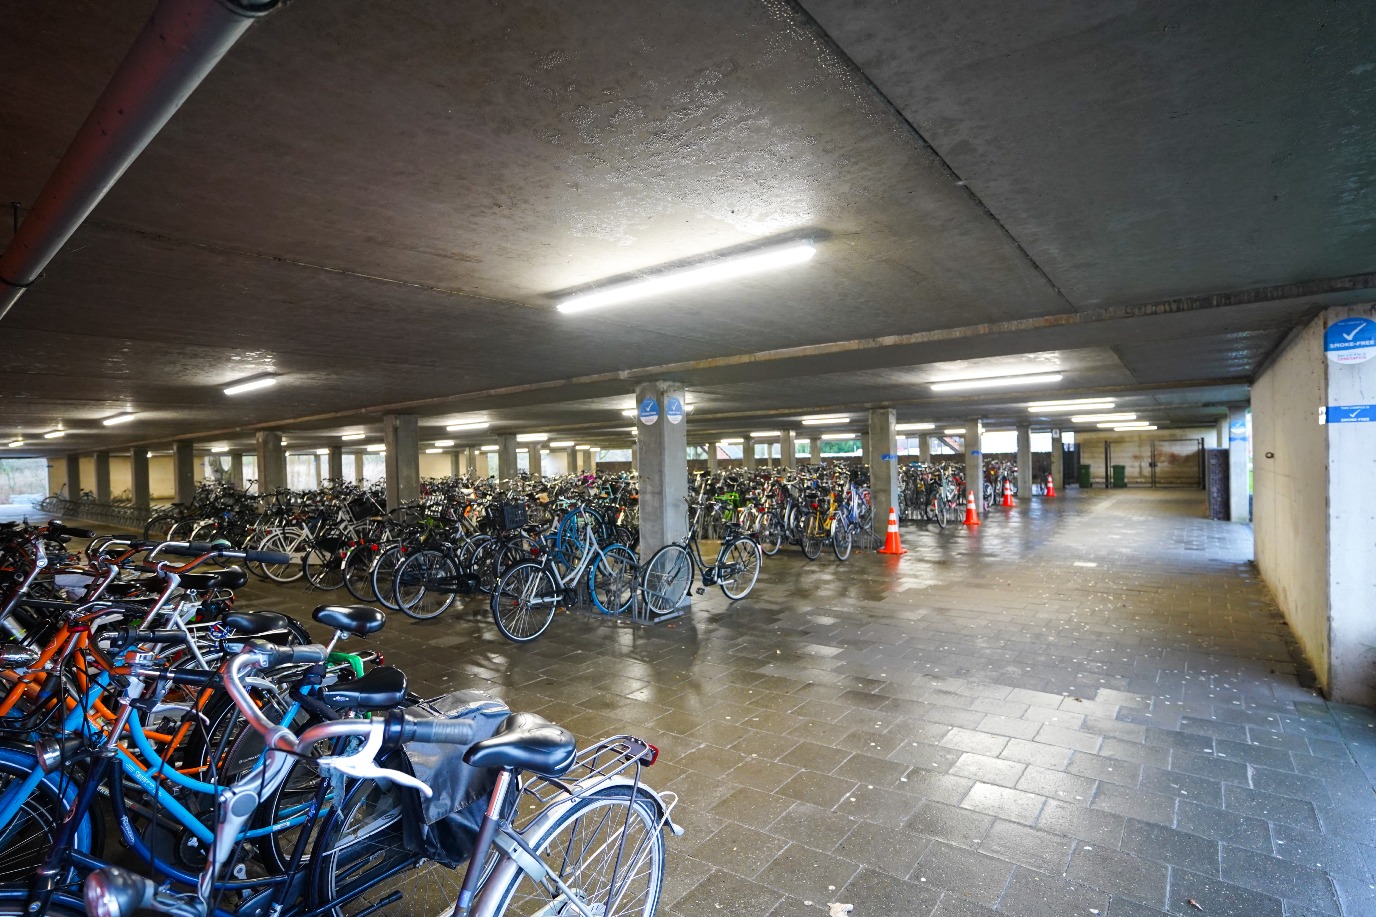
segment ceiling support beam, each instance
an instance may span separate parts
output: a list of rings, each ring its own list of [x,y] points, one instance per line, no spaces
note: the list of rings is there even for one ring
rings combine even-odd
[[[0,319],[12,307],[153,138],[254,20],[277,7],[279,0],[161,0],[50,177],[0,259]]]

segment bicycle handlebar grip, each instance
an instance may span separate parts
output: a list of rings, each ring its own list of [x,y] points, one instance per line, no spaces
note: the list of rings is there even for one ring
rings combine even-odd
[[[260,640],[253,640],[249,646],[266,660],[264,668],[274,668],[280,666],[294,664],[312,664],[324,662],[329,658],[325,646],[312,644],[284,647],[272,645]]]
[[[178,630],[167,630],[141,631],[133,627],[125,627],[117,630],[112,634],[112,645],[127,648],[131,646],[140,644],[151,645],[167,645],[186,644],[188,635]]]
[[[476,734],[474,723],[466,719],[415,719],[407,718],[403,726],[402,733],[403,741],[416,741],[452,745],[468,744],[474,741]]]
[[[243,552],[244,559],[250,562],[265,564],[288,564],[292,562],[292,557],[286,553],[274,551],[260,551],[255,550]]]
[[[56,520],[49,524],[49,534],[60,536],[64,535],[77,538],[91,538],[95,535],[94,531],[88,529],[69,526]]]

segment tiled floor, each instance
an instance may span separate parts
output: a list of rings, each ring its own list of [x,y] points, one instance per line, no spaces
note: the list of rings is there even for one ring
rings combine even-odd
[[[581,615],[562,616],[540,642],[520,648],[501,640],[480,602],[427,623],[394,616],[376,642],[424,694],[472,686],[490,688],[514,708],[538,711],[589,739],[617,731],[637,731],[663,749],[649,782],[679,792],[686,837],[672,841],[662,915],[823,915],[833,901],[854,904],[853,917],[1016,915],[1020,917],[1376,915],[1376,805],[1369,768],[1376,762],[1376,718],[1371,710],[1330,705],[1306,687],[1288,631],[1251,564],[1248,528],[1204,520],[1198,493],[1095,492],[995,511],[979,529],[903,530],[908,554],[897,561],[869,554],[809,563],[793,548],[768,561],[755,594],[734,606],[709,593],[687,619],[652,629]],[[323,598],[291,589],[253,587],[240,605],[306,611]]]

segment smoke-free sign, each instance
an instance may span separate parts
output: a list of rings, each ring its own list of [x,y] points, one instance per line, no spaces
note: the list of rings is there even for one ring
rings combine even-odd
[[[1325,354],[1330,361],[1341,364],[1358,363],[1364,362],[1376,355],[1376,321],[1362,317],[1354,317],[1340,320],[1329,326],[1325,334]]]
[[[641,423],[648,426],[655,424],[659,417],[659,407],[655,399],[651,398],[647,398],[642,401],[638,408],[638,416]]]

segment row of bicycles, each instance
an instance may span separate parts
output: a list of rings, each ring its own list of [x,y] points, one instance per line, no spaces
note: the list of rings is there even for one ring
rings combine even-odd
[[[944,529],[948,523],[961,520],[967,507],[968,497],[964,466],[947,463],[911,463],[899,468],[899,496],[897,510],[899,522],[933,522]],[[981,511],[986,511],[998,503],[1006,491],[1018,492],[1017,463],[994,460],[986,463],[979,498]]]
[[[0,525],[0,730],[0,914],[176,915],[368,916],[400,903],[411,913],[473,915],[653,915],[665,877],[665,836],[683,833],[670,819],[677,797],[650,789],[643,774],[659,755],[653,745],[633,736],[613,736],[579,749],[571,733],[530,713],[514,713],[494,697],[470,690],[423,700],[408,689],[406,675],[374,653],[345,648],[384,629],[386,611],[367,605],[317,607],[311,617],[330,638],[320,645],[290,616],[236,609],[233,592],[248,581],[243,565],[284,563],[279,553],[192,542],[94,538],[82,554],[71,546],[92,533],[53,522],[44,526]]]

